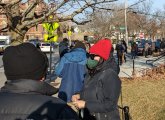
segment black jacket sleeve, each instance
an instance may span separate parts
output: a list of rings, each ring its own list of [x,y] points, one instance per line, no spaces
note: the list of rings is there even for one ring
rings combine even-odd
[[[76,112],[73,111],[69,106],[65,106],[59,115],[58,120],[80,120]]]
[[[116,110],[119,96],[121,91],[121,83],[120,79],[117,74],[117,73],[110,69],[104,70],[102,74],[103,76],[101,80],[102,84],[102,89],[99,89],[96,91],[98,95],[98,99],[100,100],[94,101],[86,101],[86,107],[91,111],[96,112],[100,111],[98,112],[110,112],[114,110]]]

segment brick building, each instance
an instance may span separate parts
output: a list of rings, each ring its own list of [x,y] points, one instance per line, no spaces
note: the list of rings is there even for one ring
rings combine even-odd
[[[24,38],[24,41],[31,39],[35,39],[37,38],[42,40],[43,38],[44,32],[44,28],[43,30],[42,24],[40,24],[36,25],[36,26],[29,29]],[[7,24],[7,20],[5,15],[0,15],[0,29],[4,28]],[[29,1],[24,3],[20,3],[20,8],[22,11],[26,9],[30,3],[34,1],[35,0],[29,0]],[[46,7],[46,3],[42,2],[42,3],[38,5],[35,12],[38,13],[40,13],[43,7]],[[11,0],[2,0],[3,3],[7,3],[12,1]],[[0,32],[0,35],[5,35],[8,33],[2,32]]]

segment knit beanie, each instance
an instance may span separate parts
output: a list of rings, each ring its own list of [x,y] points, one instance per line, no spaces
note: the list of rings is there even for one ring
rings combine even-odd
[[[112,49],[112,44],[110,40],[108,39],[103,39],[101,40],[100,40],[90,48],[89,53],[92,54],[98,55],[104,59],[105,60],[107,60],[109,58],[111,49]]]
[[[81,48],[85,50],[86,50],[85,44],[84,43],[80,41],[76,41],[75,46],[74,45],[73,49],[77,48]]]
[[[46,73],[48,66],[48,60],[47,56],[34,46],[33,44],[29,43],[22,43],[22,44],[15,46],[10,46],[5,49],[3,56],[3,62],[5,74],[8,80],[29,79],[36,80],[40,80]]]

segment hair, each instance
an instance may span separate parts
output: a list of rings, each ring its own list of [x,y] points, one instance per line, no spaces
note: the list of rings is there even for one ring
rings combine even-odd
[[[70,41],[66,38],[63,38],[64,43],[65,42],[66,42]]]

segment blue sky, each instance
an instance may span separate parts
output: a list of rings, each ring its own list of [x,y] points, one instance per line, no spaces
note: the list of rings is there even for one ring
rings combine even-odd
[[[162,10],[163,8],[164,5],[165,7],[165,0],[144,0],[144,1],[149,2],[147,1],[152,1],[152,12],[155,10],[159,10],[157,9]],[[75,17],[75,20],[76,18],[79,22],[79,20],[82,21],[79,19],[85,19],[86,17],[84,15],[80,14]],[[129,6],[133,4],[138,3],[136,2],[140,0],[128,0],[127,0],[128,4],[128,6]],[[123,3],[126,1],[124,0],[119,0],[115,3],[120,2],[118,3]],[[23,0],[24,2],[28,0]],[[48,0],[45,0],[46,3]],[[141,4],[136,4],[139,5]],[[143,0],[141,0],[142,2]]]
[[[163,9],[163,5],[165,5],[165,0],[151,0],[153,3],[153,9]],[[137,2],[137,0],[127,0],[129,5],[130,5]],[[126,0],[119,0],[119,2],[124,2]],[[26,1],[28,0],[24,0],[22,1]],[[49,0],[44,0],[47,1]],[[148,1],[150,0],[145,0]]]
[[[153,3],[153,7],[156,9],[163,9],[163,6],[165,6],[165,0],[154,0]]]
[[[153,10],[162,9],[163,9],[163,7],[165,4],[165,0],[145,0],[148,1],[152,1],[154,3],[152,4]],[[130,5],[137,2],[137,0],[128,0],[128,4]],[[124,2],[126,0],[119,0]]]

